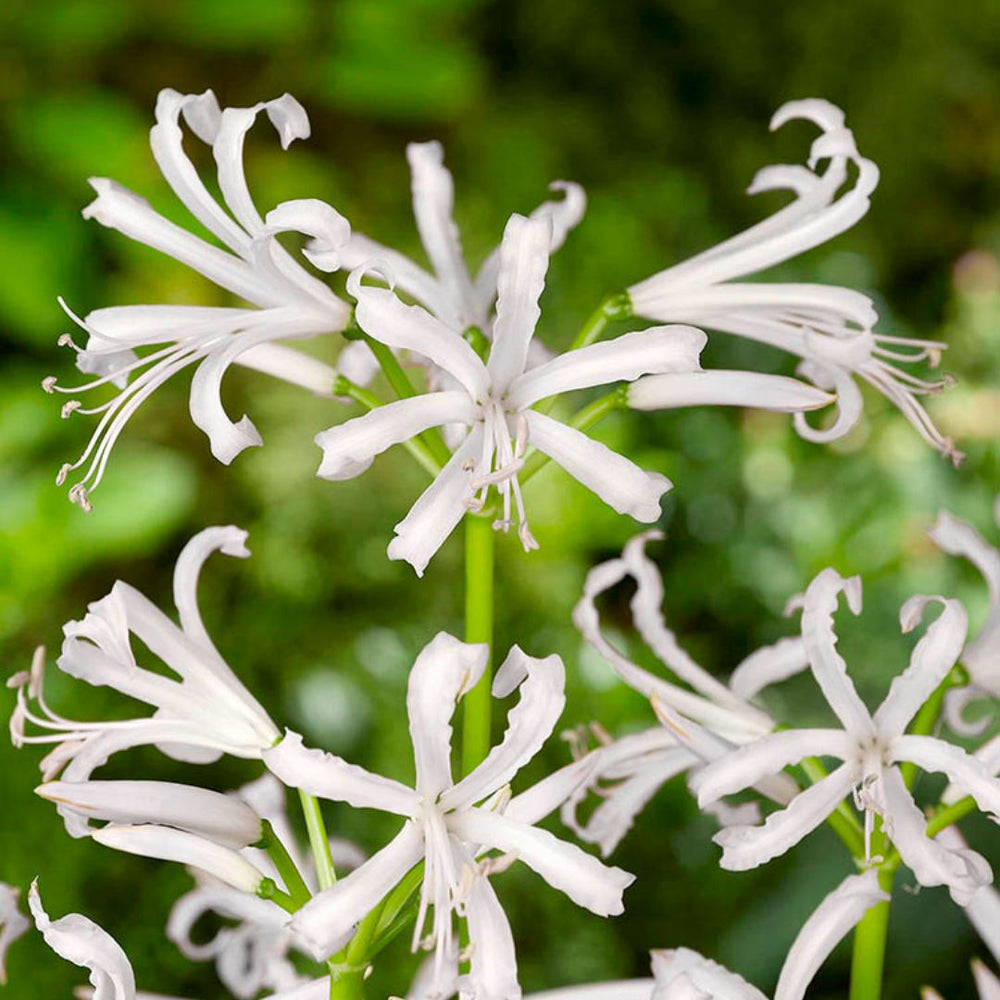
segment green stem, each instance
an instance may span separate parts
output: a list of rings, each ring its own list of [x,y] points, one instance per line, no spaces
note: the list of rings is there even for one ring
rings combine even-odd
[[[626,386],[621,386],[612,392],[600,397],[582,408],[568,421],[568,425],[580,431],[584,431],[595,425],[614,410],[627,408]],[[518,474],[518,480],[522,487],[533,476],[548,464],[550,460],[549,456],[537,451],[526,460],[523,468]]]
[[[466,563],[465,584],[465,641],[471,643],[487,643],[492,654],[494,583],[494,532],[490,517],[469,514],[465,519],[465,555]],[[491,668],[488,660],[486,669],[478,683],[464,697],[462,757],[462,772],[467,775],[487,756],[490,746],[491,698]]]
[[[266,850],[288,890],[289,896],[297,910],[311,899],[311,893],[296,865],[284,845],[274,832],[270,823],[266,820],[262,820],[263,833],[260,845]]]
[[[293,897],[279,889],[273,879],[265,878],[258,888],[256,894],[260,898],[272,901],[290,914],[294,914],[300,908]]]
[[[605,298],[593,313],[589,316],[569,347],[570,351],[590,345],[600,339],[609,323],[615,320],[628,318],[631,314],[629,301],[627,293],[615,293]]]
[[[937,810],[928,822],[925,834],[929,837],[933,837],[947,827],[952,825],[965,816],[976,809],[976,802],[971,796],[967,796],[954,803]]]
[[[370,411],[384,405],[383,401],[369,391],[359,386],[345,377],[338,375],[334,385],[334,395],[349,397]],[[433,479],[440,471],[441,465],[436,461],[426,443],[419,436],[402,442],[403,446],[428,473]]]
[[[845,802],[841,801],[833,812],[829,814],[826,821],[845,845],[855,860],[862,860],[865,856],[863,829],[855,816]],[[815,756],[801,760],[801,768],[811,783],[815,784],[827,776],[829,772]]]
[[[945,695],[953,687],[968,684],[968,675],[964,668],[956,665],[921,707],[908,730],[908,734],[927,735],[933,731],[939,717]],[[907,788],[912,788],[918,772],[917,765],[909,761],[904,761],[899,766]]]
[[[337,880],[328,838],[319,803],[315,797],[300,788],[299,794],[307,829],[319,886],[321,891],[331,887]]]
[[[855,929],[853,947],[849,1000],[880,1000],[890,905],[889,900],[878,903],[867,911]],[[878,874],[879,886],[891,895],[895,871],[881,868]]]
[[[391,387],[400,399],[416,397],[417,391],[391,349],[365,333],[364,340],[378,361]],[[451,454],[439,430],[431,429],[418,436],[439,466],[443,466],[450,459]]]

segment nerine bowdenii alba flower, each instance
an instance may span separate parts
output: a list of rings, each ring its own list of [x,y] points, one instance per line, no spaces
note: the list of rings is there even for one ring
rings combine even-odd
[[[191,384],[190,409],[193,422],[208,435],[213,456],[227,464],[246,447],[262,444],[260,435],[247,415],[233,422],[220,401],[220,384],[227,367],[235,362],[301,386],[319,395],[331,396],[336,369],[281,342],[343,330],[349,320],[350,308],[282,246],[276,236],[289,230],[311,237],[302,253],[316,268],[331,272],[339,266],[339,251],[350,235],[349,223],[331,206],[312,198],[283,202],[262,218],[249,191],[243,168],[244,137],[262,111],[276,128],[283,147],[310,134],[307,112],[290,94],[247,108],[220,108],[212,91],[188,96],[166,88],[158,97],[150,147],[163,175],[186,208],[226,249],[204,240],[160,215],[146,200],[107,178],[91,178],[97,197],[82,214],[188,265],[247,306],[135,305],[96,309],[76,321],[88,335],[82,348],[68,334],[60,341],[75,348],[78,369],[96,377],[84,385],[63,387],[52,377],[43,381],[44,389],[72,395],[62,412],[100,415],[99,423],[81,457],[61,467],[58,483],[83,466],[87,469],[70,490],[70,499],[89,509],[89,495],[102,479],[114,443],[135,411],[162,383],[186,367],[197,365]],[[213,149],[224,206],[211,194],[183,149],[182,117],[194,135]],[[120,391],[108,401],[85,409],[76,395],[111,383]]]
[[[939,432],[921,402],[922,396],[939,392],[950,384],[948,379],[929,380],[913,374],[903,366],[926,360],[934,367],[946,344],[874,332],[878,316],[870,297],[847,288],[811,283],[741,282],[736,279],[767,269],[828,241],[855,225],[866,213],[879,178],[878,166],[860,154],[842,111],[825,100],[809,99],[788,102],[778,109],[771,121],[772,130],[798,118],[813,122],[823,132],[812,144],[808,165],[771,165],[758,172],[747,192],[791,190],[795,200],[765,220],[695,257],[666,269],[628,288],[633,314],[657,321],[687,323],[769,344],[802,358],[797,371],[820,387],[837,391],[837,419],[822,429],[810,424],[802,412],[793,417],[798,433],[811,441],[830,441],[845,435],[859,420],[864,404],[853,377],[869,383],[895,404],[926,441],[957,464],[962,458],[950,439]],[[635,393],[656,391],[641,381],[630,390]],[[849,180],[851,164],[857,172],[852,184]]]

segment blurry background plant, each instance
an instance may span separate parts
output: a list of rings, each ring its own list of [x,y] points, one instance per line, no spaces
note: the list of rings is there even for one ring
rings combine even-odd
[[[227,658],[275,717],[378,772],[394,773],[408,740],[399,720],[408,664],[437,629],[461,630],[459,542],[451,540],[420,582],[384,549],[420,478],[403,451],[383,458],[365,478],[332,485],[313,478],[320,454],[311,440],[336,407],[242,370],[226,380],[233,413],[251,412],[267,443],[222,468],[188,418],[185,379],[166,385],[129,426],[90,516],[71,506],[52,478],[91,433],[85,417],[63,423],[40,378],[71,371],[71,357],[54,343],[69,326],[54,299],[61,293],[75,310],[142,302],[222,304],[217,290],[188,269],[79,217],[91,175],[111,176],[183,221],[147,149],[157,90],[215,88],[223,105],[249,104],[290,90],[309,109],[314,137],[286,154],[251,135],[247,170],[260,207],[293,197],[327,198],[361,231],[419,256],[410,207],[405,142],[440,137],[457,184],[456,209],[472,262],[496,243],[508,212],[533,208],[555,177],[581,181],[591,198],[587,216],[554,261],[543,302],[542,339],[563,346],[600,298],[761,218],[779,202],[741,194],[758,166],[799,160],[810,131],[767,134],[770,112],[789,97],[824,96],[843,107],[861,148],[883,171],[870,215],[848,235],[777,271],[775,277],[845,283],[877,297],[884,332],[947,340],[944,364],[960,385],[930,408],[969,456],[955,473],[882,398],[868,392],[862,425],[833,449],[802,443],[785,416],[698,411],[613,417],[596,435],[675,480],[662,517],[668,620],[703,664],[724,672],[758,644],[792,631],[779,618],[782,603],[824,565],[865,576],[869,614],[842,630],[847,662],[868,664],[858,687],[877,702],[909,647],[894,628],[897,605],[914,590],[959,594],[979,623],[986,594],[970,565],[941,556],[923,535],[941,506],[991,534],[990,506],[1000,484],[1000,117],[1000,8],[990,0],[928,5],[879,0],[747,5],[620,0],[611,5],[541,1],[189,0],[165,4],[9,0],[0,11],[0,322],[5,340],[0,386],[0,622],[5,670],[23,669],[36,642],[58,649],[60,627],[122,576],[168,606],[169,566],[186,537],[210,523],[235,523],[250,530],[251,562],[210,566],[202,607]],[[710,826],[678,783],[660,793],[613,859],[643,876],[627,895],[625,917],[602,922],[552,894],[531,893],[531,876],[512,869],[503,898],[516,933],[524,989],[646,973],[648,947],[686,945],[708,953],[769,989],[797,926],[847,869],[828,831],[766,870],[736,875],[720,872]],[[161,936],[170,904],[191,885],[183,871],[67,840],[54,810],[33,797],[38,754],[0,746],[0,879],[23,886],[40,873],[51,912],[81,911],[105,925],[132,955],[141,987],[207,999],[223,995],[211,968],[189,965]],[[498,644],[565,656],[571,678],[566,727],[596,718],[612,731],[648,725],[649,708],[586,652],[568,620],[587,566],[614,553],[634,529],[556,468],[531,483],[532,526],[543,548],[526,558],[513,536],[501,546]],[[969,994],[967,959],[977,944],[943,890],[927,890],[894,903],[887,997],[909,997],[926,980],[951,997]],[[10,999],[66,996],[80,975],[28,938],[9,957]],[[706,364],[790,373],[792,360],[752,344],[717,335],[705,355]],[[371,848],[383,843],[379,817],[330,809],[330,828]],[[183,780],[191,771],[152,752],[139,757],[144,777]],[[790,683],[781,697],[799,719],[819,710],[807,684]],[[846,967],[832,961],[813,993],[836,995]],[[214,775],[230,788],[256,773],[229,760]],[[95,689],[72,714],[101,713],[111,698]],[[968,835],[988,855],[988,831],[972,823]],[[64,707],[62,679],[51,671],[51,702]],[[625,594],[607,612],[627,622]],[[118,761],[103,776],[126,776]]]

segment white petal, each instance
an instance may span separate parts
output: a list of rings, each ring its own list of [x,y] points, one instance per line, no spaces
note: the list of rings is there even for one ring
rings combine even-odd
[[[335,883],[332,887],[318,894],[293,916],[290,928],[309,953],[319,960],[324,959],[342,946],[353,931],[354,925],[367,915],[421,857],[423,852],[423,838],[419,827],[408,822],[394,839],[360,867]]]
[[[1000,823],[1000,780],[991,773],[991,769],[984,762],[955,745],[933,736],[903,735],[896,738],[891,745],[892,762],[909,761],[926,771],[944,773],[965,794],[972,795],[980,810],[991,815],[994,821]]]
[[[175,567],[173,578],[173,598],[178,611],[182,629],[192,638],[211,646],[212,642],[204,626],[197,603],[197,588],[201,569],[210,555],[218,550],[229,556],[244,559],[251,555],[246,546],[247,532],[233,525],[205,528],[189,540],[179,555]]]
[[[612,981],[554,989],[528,995],[527,1000],[652,1000],[654,981],[650,979]]]
[[[473,406],[468,396],[463,390],[423,394],[394,401],[317,434],[314,440],[324,453],[317,475],[324,479],[337,480],[352,478],[364,472],[371,464],[375,457],[394,445],[410,439],[428,429],[452,422],[471,423],[473,416]]]
[[[264,879],[262,873],[236,852],[190,833],[154,825],[125,825],[111,824],[92,832],[92,839],[106,846],[132,854],[190,865],[203,870],[236,888],[248,893],[256,893]]]
[[[756,867],[784,853],[814,829],[832,812],[857,780],[855,765],[844,764],[826,777],[798,794],[787,807],[769,815],[762,826],[748,827],[732,826],[721,830],[712,838],[725,851],[719,865],[727,870],[740,871]]]
[[[500,266],[497,282],[498,294],[491,349],[487,365],[495,394],[503,393],[525,369],[529,345],[540,315],[538,301],[543,289],[548,262],[552,222],[547,218],[531,219],[515,214],[508,220],[500,248]]]
[[[91,920],[79,914],[70,914],[54,921],[50,919],[41,904],[36,879],[30,887],[28,899],[30,910],[37,928],[50,948],[67,961],[88,969],[90,982],[94,988],[93,1000],[135,1000],[135,984],[133,971],[126,955],[118,943],[106,932]]]
[[[817,428],[810,424],[802,412],[793,414],[793,423],[797,433],[804,439],[816,443],[827,443],[843,437],[857,425],[863,410],[863,400],[857,386],[849,373],[835,366],[812,361],[804,361],[796,368],[797,374],[808,378],[815,383],[836,392],[836,418],[824,428]]]
[[[744,659],[734,670],[730,677],[730,689],[744,699],[751,699],[766,687],[784,680],[809,668],[809,662],[803,641],[799,636],[784,638],[771,645],[760,648]]]
[[[20,890],[0,881],[0,985],[6,985],[7,979],[5,960],[7,950],[14,941],[23,935],[30,925],[29,921],[18,909],[18,902]]]
[[[506,697],[519,685],[519,701],[508,714],[508,726],[501,743],[491,749],[486,758],[459,783],[445,792],[441,800],[443,809],[454,809],[482,800],[510,782],[518,771],[537,754],[551,734],[565,706],[565,668],[559,655],[551,655],[543,659],[528,656],[515,644],[494,677],[492,694],[498,698]]]
[[[739,747],[708,765],[692,778],[691,785],[698,793],[699,806],[750,787],[766,775],[775,774],[809,756],[832,756],[845,760],[857,754],[856,743],[842,730],[823,729],[783,730],[764,736],[745,746]]]
[[[607,866],[575,846],[560,840],[546,831],[514,821],[502,815],[474,807],[445,817],[449,828],[466,842],[517,854],[518,858],[539,874],[553,887],[561,891],[577,904],[601,916],[615,915],[623,912],[622,893],[635,880],[634,876],[618,868]]]
[[[525,408],[546,397],[578,389],[637,379],[650,373],[693,372],[699,369],[699,355],[707,340],[703,332],[691,326],[656,326],[643,331],[625,334],[612,340],[602,341],[561,355],[514,378],[508,394],[511,405],[517,408]]]
[[[453,220],[454,193],[452,176],[443,163],[443,149],[438,141],[421,143],[409,143],[406,151],[412,177],[412,193],[414,214],[421,240],[446,297],[455,309],[455,319],[463,326],[472,325],[476,319],[469,314],[468,304],[472,301],[472,287],[464,261],[458,230]]]
[[[835,396],[791,378],[740,371],[712,370],[712,371],[645,376],[628,388],[628,404],[632,409],[653,410],[708,405],[749,407],[787,413],[817,409],[835,402]]]
[[[340,251],[350,238],[350,226],[346,218],[329,204],[318,199],[296,199],[281,203],[267,214],[264,221],[268,229],[278,232],[292,231],[302,233],[312,238],[303,252],[307,259],[319,269],[326,272],[336,271],[340,265]]]
[[[410,734],[414,749],[417,795],[429,801],[435,801],[452,783],[450,758],[452,730],[450,722],[460,698],[477,684],[485,669],[489,658],[489,645],[465,643],[444,632],[439,632],[420,652],[410,672],[407,690],[407,706]]]
[[[403,559],[412,565],[418,576],[422,576],[430,560],[461,520],[467,510],[466,501],[470,499],[473,492],[470,482],[469,463],[475,462],[482,450],[482,427],[475,426],[432,483],[423,492],[404,519],[395,526],[395,536],[386,550],[390,559]]]
[[[673,486],[664,475],[644,471],[628,459],[571,427],[536,411],[526,411],[531,444],[563,467],[566,471],[619,513],[627,514],[642,522],[655,522],[660,516],[660,497]]]
[[[336,801],[343,801],[357,808],[370,808],[408,817],[417,810],[417,798],[413,791],[400,783],[371,773],[336,756],[317,749],[306,748],[300,735],[288,730],[284,738],[274,747],[263,752],[262,759],[269,770],[288,786],[302,789],[315,796]]]
[[[241,308],[164,305],[134,305],[101,308],[91,311],[83,319],[94,340],[89,346],[107,349],[109,342],[139,346],[172,340],[176,341],[213,332],[234,332],[242,328],[255,311]]]
[[[44,784],[35,789],[41,797],[68,807],[84,817],[121,823],[134,824],[153,823],[176,827],[230,848],[242,848],[258,841],[262,833],[260,818],[247,805],[229,796],[193,786],[159,781],[99,781],[69,782],[57,781]]]
[[[965,907],[965,915],[973,925],[989,952],[996,961],[1000,962],[1000,893],[991,885],[983,885],[972,897]],[[951,850],[961,850],[969,847],[955,826],[944,828],[935,838]]]
[[[962,556],[972,562],[983,576],[989,589],[991,604],[1000,604],[1000,550],[988,544],[978,532],[969,524],[955,517],[946,511],[941,511],[934,525],[928,530],[928,534],[939,547],[950,554]]]
[[[972,959],[971,967],[978,995],[980,1000],[1000,1000],[1000,978],[995,974],[979,959]]]
[[[888,767],[882,773],[882,786],[889,823],[889,836],[906,865],[912,870],[918,882],[926,886],[947,885],[954,901],[960,905],[965,906],[980,887],[992,882],[992,872],[988,863],[976,852],[966,849],[949,850],[946,846],[926,836],[926,820],[906,786],[897,767]]]
[[[504,815],[517,822],[534,825],[568,801],[581,786],[589,780],[597,763],[597,755],[592,753],[551,773],[531,787],[512,798],[504,811]]]
[[[289,990],[270,995],[266,1000],[327,1000],[329,995],[330,981],[329,976],[325,976]]]
[[[861,582],[859,577],[843,578],[833,569],[825,569],[811,582],[804,595],[801,622],[803,640],[815,678],[828,702],[848,731],[857,738],[874,735],[874,725],[866,707],[859,697],[847,672],[845,662],[836,649],[837,638],[833,625],[833,613],[837,610],[839,593],[844,592],[849,610],[856,615],[861,611]]]
[[[221,122],[221,112],[213,92],[208,90],[199,95],[183,95],[171,89],[164,89],[159,92],[156,108],[156,123],[149,134],[152,152],[163,175],[188,210],[211,232],[238,254],[243,254],[249,246],[249,237],[222,209],[204,185],[190,160],[182,150],[183,132],[178,122],[181,112],[197,136],[210,145],[216,140]]]
[[[391,290],[360,284],[366,268],[361,267],[350,273],[346,291],[357,300],[355,315],[358,325],[373,338],[393,348],[411,350],[425,356],[455,378],[475,400],[483,398],[488,384],[488,376],[484,365],[473,349],[451,329],[419,306],[404,305]]]
[[[756,1000],[767,1000],[762,993],[742,978],[720,965],[687,948],[654,950],[651,954],[656,987],[650,1000]]]
[[[879,888],[876,870],[872,869],[860,875],[849,876],[834,891],[827,895],[814,912],[803,925],[790,949],[782,968],[774,1000],[801,1000],[819,968],[837,945],[873,905],[889,901],[891,896]]]
[[[967,631],[967,617],[963,607],[958,600],[918,595],[905,602],[901,609],[900,618],[902,630],[907,633],[919,624],[928,603],[941,602],[943,609],[941,614],[928,628],[913,650],[909,664],[905,671],[894,678],[884,701],[875,713],[874,720],[883,739],[890,739],[902,733],[924,703],[944,679],[961,654]]]
[[[471,953],[469,973],[459,981],[460,989],[478,1000],[519,1000],[522,995],[517,978],[517,967],[513,936],[508,920],[492,887],[484,875],[474,877],[466,902],[466,915]]]

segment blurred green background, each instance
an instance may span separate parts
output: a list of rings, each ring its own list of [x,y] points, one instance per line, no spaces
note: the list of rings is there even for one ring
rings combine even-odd
[[[362,478],[342,485],[316,480],[314,434],[349,412],[248,372],[232,371],[224,389],[231,413],[250,413],[266,444],[222,468],[187,415],[187,378],[167,384],[129,424],[89,516],[69,504],[52,476],[83,447],[92,427],[85,416],[64,422],[38,382],[52,372],[72,382],[71,356],[54,342],[68,327],[55,296],[79,311],[124,303],[225,303],[218,290],[182,266],[80,218],[91,175],[111,176],[185,222],[147,148],[156,91],[214,88],[223,105],[244,105],[290,91],[309,109],[314,137],[283,154],[265,125],[248,142],[248,178],[262,209],[291,196],[329,199],[362,231],[418,256],[404,144],[439,137],[456,180],[458,219],[473,263],[497,241],[508,213],[533,209],[553,178],[577,179],[589,191],[589,213],[550,268],[540,336],[560,347],[603,296],[718,241],[782,203],[741,194],[760,165],[802,161],[814,132],[803,125],[768,134],[769,114],[786,99],[821,95],[844,107],[860,147],[883,171],[871,212],[854,231],[775,272],[780,277],[851,284],[877,297],[885,332],[945,339],[957,388],[929,408],[969,455],[958,472],[935,455],[886,401],[868,392],[863,425],[834,448],[802,443],[784,417],[706,410],[610,419],[596,435],[673,478],[662,521],[668,620],[701,663],[723,674],[756,646],[790,632],[781,605],[825,565],[866,576],[865,617],[843,622],[842,646],[863,694],[877,702],[913,644],[896,630],[897,606],[914,590],[961,594],[976,625],[985,614],[985,591],[972,568],[936,553],[923,531],[944,506],[998,539],[989,508],[1000,483],[1000,116],[1000,6],[990,0],[904,5],[891,0],[749,3],[366,0],[181,0],[167,4],[12,0],[0,9],[0,322],[5,340],[0,386],[0,627],[6,671],[24,668],[36,643],[58,650],[60,627],[123,577],[169,609],[170,567],[185,539],[207,524],[235,523],[249,529],[252,561],[215,560],[207,570],[201,606],[222,652],[274,716],[321,745],[405,780],[410,756],[401,711],[409,663],[437,630],[461,631],[461,546],[456,534],[420,581],[383,550],[423,481],[403,451],[391,453]],[[825,828],[769,868],[735,876],[718,870],[712,829],[677,782],[656,798],[613,860],[640,875],[622,918],[607,922],[578,910],[518,867],[495,880],[518,938],[522,986],[528,991],[586,980],[646,974],[648,948],[688,945],[730,965],[768,992],[798,924],[849,869]],[[102,923],[132,955],[140,988],[207,1000],[224,995],[211,967],[188,964],[160,935],[172,901],[191,884],[184,871],[67,839],[53,809],[33,796],[39,752],[0,748],[0,879],[24,886],[37,874],[51,915],[80,910]],[[613,733],[651,725],[649,708],[583,649],[568,620],[588,566],[615,553],[637,526],[611,512],[555,468],[533,481],[527,498],[541,551],[525,557],[513,537],[500,540],[497,645],[564,655],[572,678],[566,728],[597,718]],[[904,998],[929,981],[951,998],[973,995],[967,959],[981,948],[943,889],[898,892],[892,918],[887,997]],[[65,997],[85,977],[29,936],[11,950],[7,998]],[[103,775],[162,777],[232,788],[260,771],[234,761],[207,770],[173,763],[151,751],[112,762]],[[50,673],[49,700],[69,715],[97,719],[128,712],[123,700]],[[794,359],[717,335],[706,353],[706,364],[791,373]],[[393,828],[383,818],[331,807],[330,828],[375,850]],[[804,720],[824,719],[819,699],[805,678],[774,694],[770,706]],[[372,979],[371,996],[404,991],[412,962],[400,940]],[[842,996],[848,953],[842,948],[819,976],[812,996]],[[999,864],[994,827],[971,821],[967,836]],[[628,643],[626,591],[605,609]],[[567,759],[557,740],[521,781]]]

